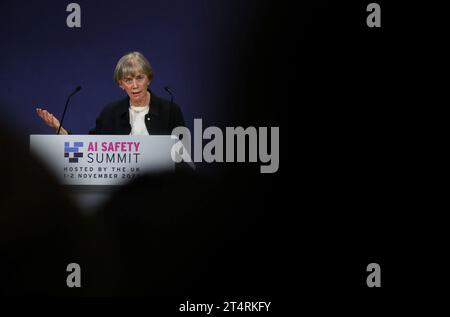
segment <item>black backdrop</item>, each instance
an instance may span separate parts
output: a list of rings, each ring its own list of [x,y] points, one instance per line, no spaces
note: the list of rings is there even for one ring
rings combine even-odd
[[[422,218],[428,200],[420,182],[421,173],[416,171],[417,112],[416,103],[422,101],[420,94],[414,94],[420,86],[416,79],[418,48],[412,38],[421,34],[399,22],[399,16],[405,15],[403,7],[380,1],[382,9],[382,29],[369,29],[365,24],[367,2],[340,4],[330,2],[293,4],[287,1],[247,2],[248,36],[244,39],[238,35],[240,46],[232,45],[221,51],[226,76],[219,72],[220,86],[209,90],[199,89],[187,104],[196,105],[195,99],[208,95],[208,100],[218,99],[212,112],[206,110],[207,106],[189,107],[184,111],[190,121],[198,112],[214,113],[205,117],[211,125],[280,126],[280,169],[275,175],[261,175],[254,164],[225,164],[216,166],[218,172],[192,183],[188,180],[168,181],[169,186],[189,187],[192,199],[187,210],[196,217],[182,216],[173,209],[177,219],[184,219],[188,231],[176,231],[179,238],[215,228],[211,241],[192,240],[200,246],[195,257],[166,284],[153,281],[168,293],[175,289],[196,294],[198,302],[205,301],[206,295],[225,300],[226,296],[270,298],[279,310],[288,307],[302,310],[302,303],[320,303],[317,309],[330,308],[325,304],[354,307],[354,301],[373,307],[381,303],[394,302],[397,293],[410,294],[420,283],[429,282],[422,269],[434,259],[437,236],[424,235],[429,223]],[[380,263],[382,270],[382,289],[368,289],[366,285],[366,266],[373,262]],[[126,294],[147,294],[148,289],[118,281]],[[122,215],[112,214],[111,223],[123,223]],[[166,188],[148,179],[147,186],[158,188]],[[125,191],[121,197],[136,197],[132,191]],[[167,70],[175,79],[177,66]],[[139,215],[147,222],[153,215]],[[120,200],[110,204],[120,207]],[[141,212],[142,204],[134,207]],[[193,76],[188,81],[201,80]]]

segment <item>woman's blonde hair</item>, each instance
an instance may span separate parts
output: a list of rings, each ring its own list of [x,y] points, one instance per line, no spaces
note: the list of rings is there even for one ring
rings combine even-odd
[[[120,80],[126,77],[130,76],[134,76],[139,73],[145,74],[151,81],[153,78],[153,73],[152,68],[149,62],[142,53],[136,51],[128,53],[122,57],[121,57],[116,66],[114,73],[114,79],[117,84],[120,84]]]

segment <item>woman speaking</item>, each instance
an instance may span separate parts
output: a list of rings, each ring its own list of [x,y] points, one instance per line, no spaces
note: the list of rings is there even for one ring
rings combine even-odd
[[[182,113],[180,109],[177,105],[157,96],[149,90],[149,86],[153,78],[153,74],[151,66],[147,59],[139,52],[132,52],[123,56],[117,63],[114,73],[114,79],[118,86],[127,93],[127,97],[106,105],[96,120],[96,126],[88,133],[93,134],[126,135],[169,135],[175,127],[181,126],[185,125]],[[36,112],[44,121],[48,125],[53,128],[57,133],[60,124],[59,120],[45,109],[37,108]],[[69,134],[67,130],[61,127],[59,134]]]

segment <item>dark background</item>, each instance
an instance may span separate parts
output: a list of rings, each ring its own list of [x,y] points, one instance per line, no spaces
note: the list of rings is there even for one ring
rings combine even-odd
[[[147,179],[126,189],[104,208],[100,224],[110,228],[112,238],[104,243],[114,249],[127,250],[129,262],[111,268],[120,292],[110,285],[114,295],[197,294],[199,303],[209,296],[226,300],[226,296],[255,296],[262,300],[272,299],[279,310],[303,301],[322,309],[331,308],[325,304],[356,308],[353,301],[371,308],[395,301],[397,294],[414,294],[420,285],[429,285],[440,273],[427,270],[435,260],[441,231],[427,232],[434,225],[422,215],[432,209],[419,166],[417,145],[422,127],[417,105],[425,99],[421,91],[421,30],[403,21],[409,9],[382,0],[382,29],[371,29],[366,26],[368,0],[343,4],[330,1],[299,3],[288,1],[177,1],[79,2],[82,8],[82,29],[65,28],[65,5],[39,1],[28,5],[2,4],[2,38],[10,45],[2,53],[2,102],[7,106],[3,112],[18,139],[27,137],[29,133],[49,133],[33,112],[34,107],[44,104],[58,115],[66,96],[78,83],[84,88],[73,100],[65,125],[76,133],[85,133],[104,104],[121,96],[111,77],[117,59],[126,52],[139,49],[149,58],[155,70],[153,90],[163,96],[162,87],[168,84],[175,88],[177,98],[190,128],[194,118],[202,118],[205,126],[280,126],[280,170],[274,175],[260,175],[257,164],[219,164],[211,169],[218,172],[193,178]],[[380,263],[382,271],[382,289],[366,288],[366,266],[373,262]],[[146,195],[148,189],[155,190],[160,212],[146,212],[145,202],[134,199]],[[164,250],[156,243],[153,252],[166,261],[155,263],[138,250],[161,238]],[[163,223],[159,237],[148,235],[147,224]],[[166,203],[173,187],[184,204]],[[151,287],[139,282],[139,270],[147,272]],[[182,269],[170,267],[166,263],[183,263]],[[121,214],[124,203],[129,212]],[[166,250],[179,250],[168,255]]]
[[[235,108],[236,100],[230,97],[233,93],[228,88],[243,74],[236,68],[246,44],[260,31],[262,20],[269,9],[267,3],[255,1],[137,1],[77,1],[81,8],[81,28],[70,28],[66,26],[66,6],[71,2],[57,1],[4,2],[0,5],[2,40],[8,46],[2,52],[2,99],[9,106],[7,111],[20,133],[25,135],[53,132],[38,121],[33,112],[35,107],[44,107],[60,118],[67,97],[78,84],[84,90],[73,99],[65,123],[73,134],[84,134],[94,125],[95,119],[105,104],[123,97],[123,93],[112,80],[115,66],[120,57],[131,51],[140,51],[148,58],[154,69],[154,79],[151,89],[161,97],[169,98],[163,87],[169,85],[175,92],[175,100],[182,107],[188,126],[192,126],[193,118],[201,118],[213,125],[231,118],[234,112],[228,110]]]

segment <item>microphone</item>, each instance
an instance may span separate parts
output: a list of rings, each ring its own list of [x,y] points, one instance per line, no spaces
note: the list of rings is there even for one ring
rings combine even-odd
[[[171,99],[171,104],[173,104],[173,94],[171,88],[167,86],[164,87],[164,88],[169,95],[170,95]]]
[[[68,105],[70,98],[79,91],[81,90],[81,86],[78,85],[72,93],[68,96],[63,113],[58,130],[57,131],[58,136],[60,131],[62,125],[65,115]]]

